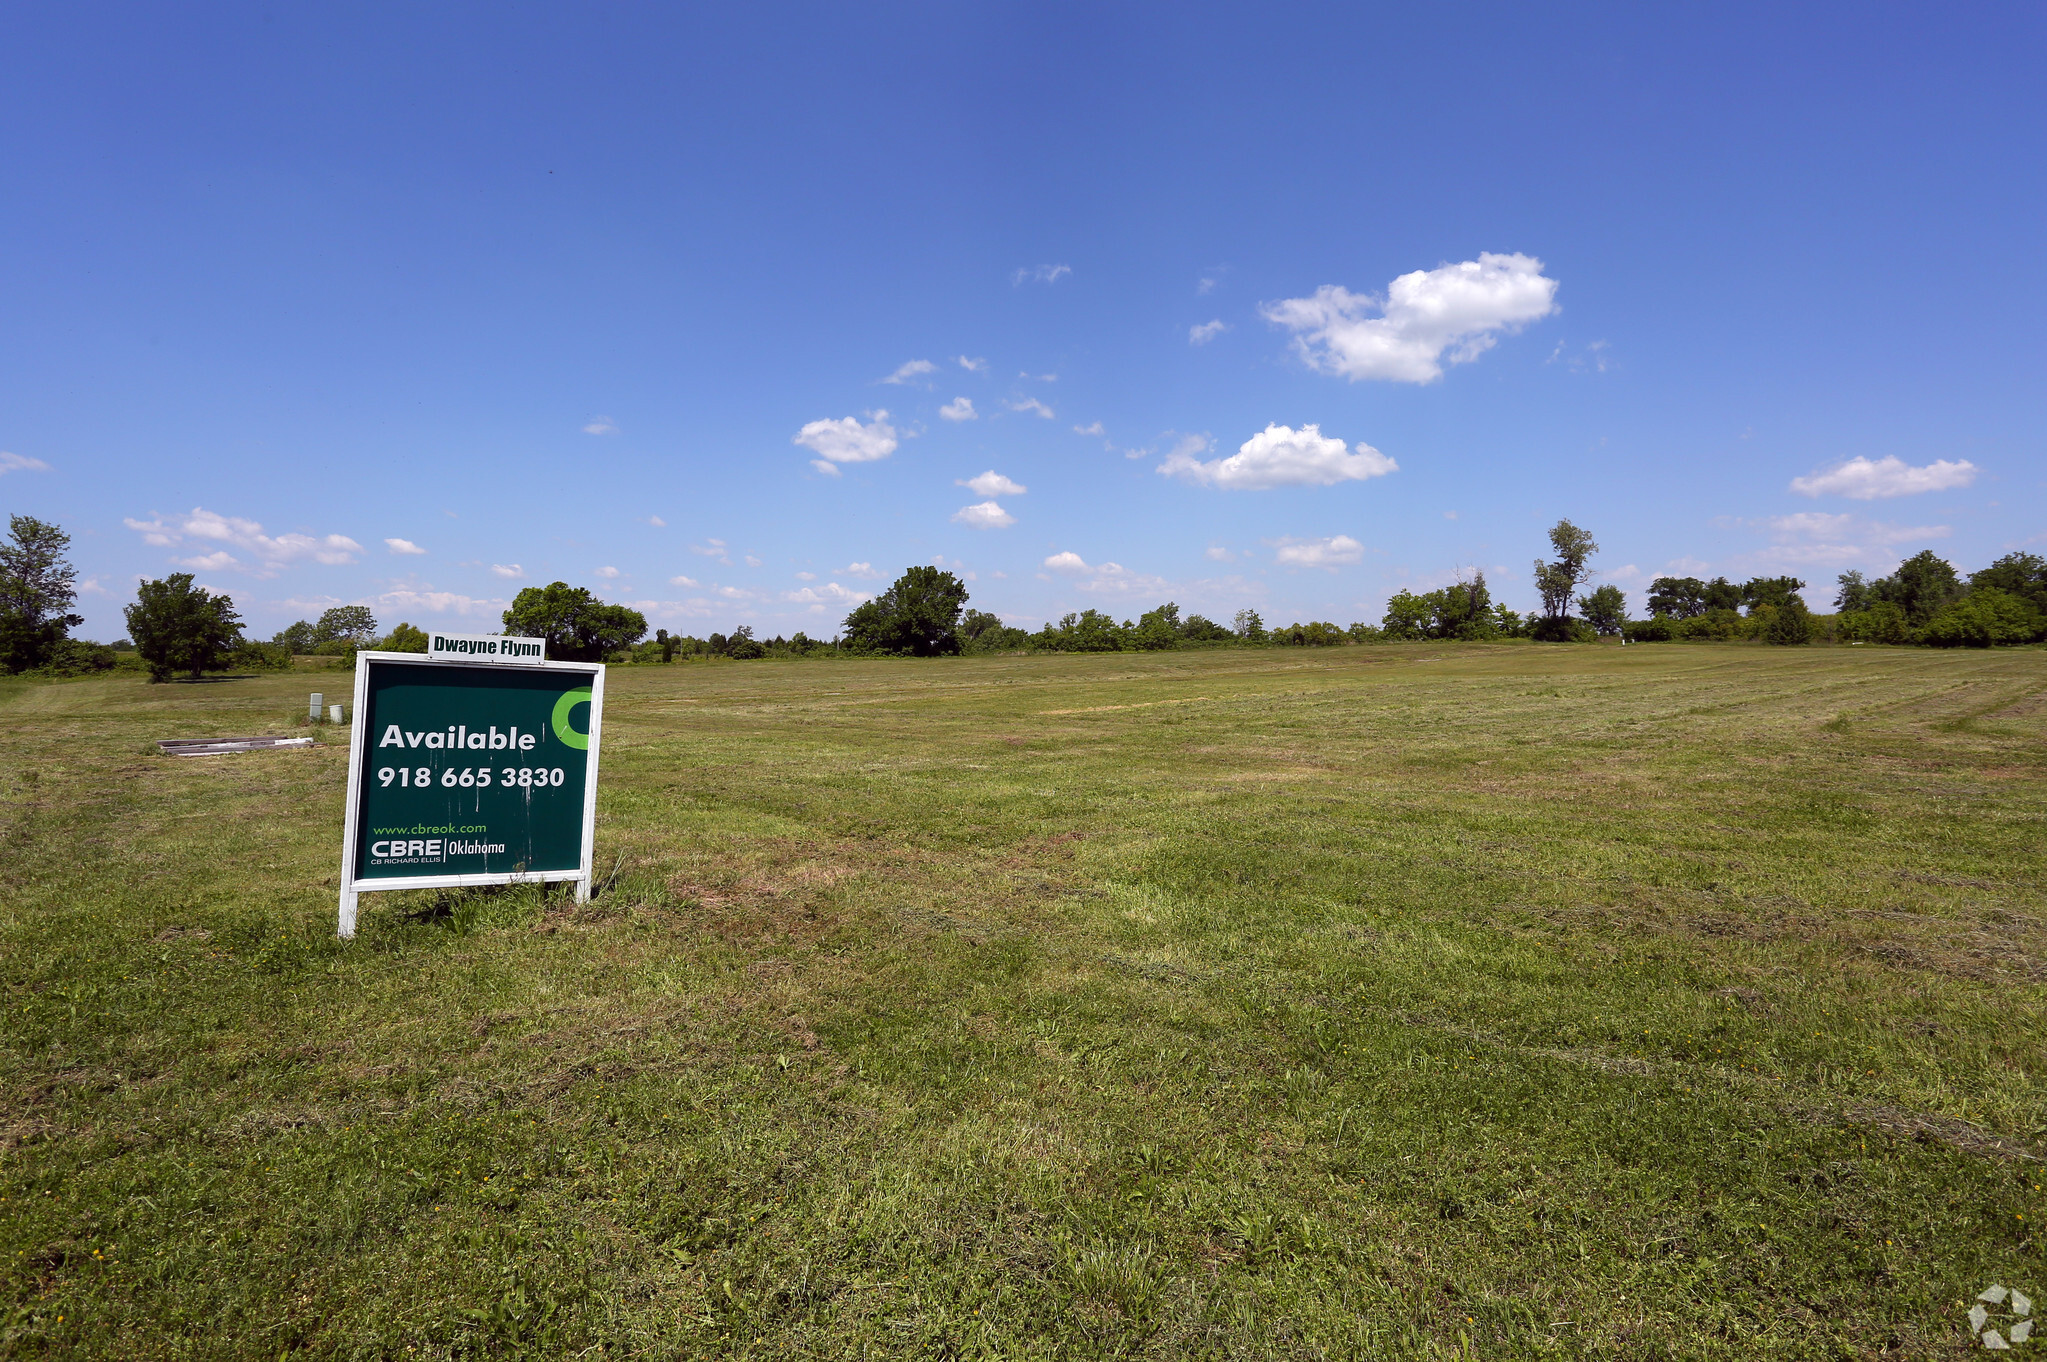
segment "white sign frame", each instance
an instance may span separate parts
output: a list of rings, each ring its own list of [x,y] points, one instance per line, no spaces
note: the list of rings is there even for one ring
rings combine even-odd
[[[407,652],[363,651],[356,654],[337,932],[340,940],[354,937],[361,893],[411,889],[450,888],[524,883],[575,882],[575,902],[588,903],[593,889],[594,833],[606,664],[567,661],[496,661],[454,660]],[[498,673],[509,670],[576,672],[590,677],[591,691],[580,860],[579,868],[547,871],[415,876],[357,880],[354,875],[360,834],[358,815],[363,774],[367,761],[368,726],[362,722],[372,664],[387,662]]]

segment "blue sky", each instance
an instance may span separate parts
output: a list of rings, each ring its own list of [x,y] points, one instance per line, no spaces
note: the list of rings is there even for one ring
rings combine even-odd
[[[1599,568],[1634,599],[1657,573],[1798,573],[1823,607],[1835,574],[1933,547],[1966,570],[2047,537],[2041,159],[2047,14],[2037,6],[802,6],[15,6],[0,53],[0,509],[56,520],[73,533],[88,637],[115,638],[135,579],[191,567],[266,635],[331,603],[368,602],[382,620],[488,630],[518,587],[565,578],[679,631],[832,632],[850,604],[915,562],[968,574],[974,603],[1027,625],[1093,604],[1127,618],[1165,599],[1220,618],[1376,620],[1389,593],[1481,568],[1509,604],[1533,604],[1528,565],[1561,515],[1596,532]]]

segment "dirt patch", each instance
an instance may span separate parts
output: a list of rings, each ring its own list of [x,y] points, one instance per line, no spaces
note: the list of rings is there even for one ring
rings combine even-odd
[[[196,927],[169,927],[150,938],[153,942],[161,944],[182,940],[204,941],[212,939],[213,933],[208,929]]]
[[[1972,1123],[1955,1118],[1906,1111],[1886,1106],[1866,1106],[1847,1110],[1842,1114],[1850,1121],[1874,1126],[1922,1143],[1938,1142],[1971,1153],[2009,1159],[2042,1162],[2041,1154],[2027,1143],[1995,1135]]]

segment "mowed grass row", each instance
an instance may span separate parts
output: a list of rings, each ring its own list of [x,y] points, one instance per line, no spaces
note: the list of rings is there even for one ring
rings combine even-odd
[[[2047,653],[1439,646],[889,662],[782,662],[615,669],[608,686],[598,901],[580,908],[538,891],[367,896],[361,937],[332,940],[344,749],[185,760],[156,756],[148,738],[284,729],[319,676],[163,686],[100,680],[0,690],[0,1275],[0,1355],[176,1357],[625,1355],[1051,1357],[1962,1356],[1975,1292],[2000,1281],[2045,1298],[2041,982],[2047,978]]]

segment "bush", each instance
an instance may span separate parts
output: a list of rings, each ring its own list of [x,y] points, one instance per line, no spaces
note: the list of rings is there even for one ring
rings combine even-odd
[[[1560,617],[1546,616],[1536,622],[1531,636],[1539,642],[1590,643],[1597,642],[1598,635],[1592,626],[1583,620],[1568,616]]]
[[[1797,646],[1810,644],[1814,630],[1810,611],[1796,592],[1786,594],[1781,603],[1773,607],[1759,607],[1771,611],[1759,635],[1765,643],[1781,646]]]
[[[2009,592],[1989,587],[1980,588],[1940,611],[1921,631],[1920,640],[1934,647],[1985,647],[2026,643],[2047,635],[2047,619],[2030,601]]]
[[[228,666],[235,671],[289,671],[293,664],[293,655],[287,647],[279,644],[245,640],[238,645],[229,657]]]
[[[1681,621],[1675,621],[1668,616],[1658,615],[1646,619],[1626,621],[1622,629],[1622,636],[1628,643],[1668,642],[1680,638]]]
[[[386,651],[424,654],[428,651],[429,639],[427,633],[405,622],[400,622],[380,645],[381,650]]]
[[[1846,641],[1873,644],[1899,645],[1908,641],[1910,633],[1905,610],[1894,601],[1875,601],[1864,609],[1842,612],[1838,617],[1838,635]]]
[[[116,650],[106,645],[66,637],[57,639],[51,646],[45,661],[33,670],[33,674],[57,677],[81,676],[114,669],[121,658]]]
[[[1315,622],[1305,625],[1296,623],[1273,633],[1272,642],[1282,646],[1335,646],[1349,641],[1347,635],[1333,623]]]
[[[1750,623],[1732,608],[1720,607],[1708,611],[1692,619],[1682,622],[1682,638],[1701,641],[1732,641],[1747,637],[1750,631]]]

